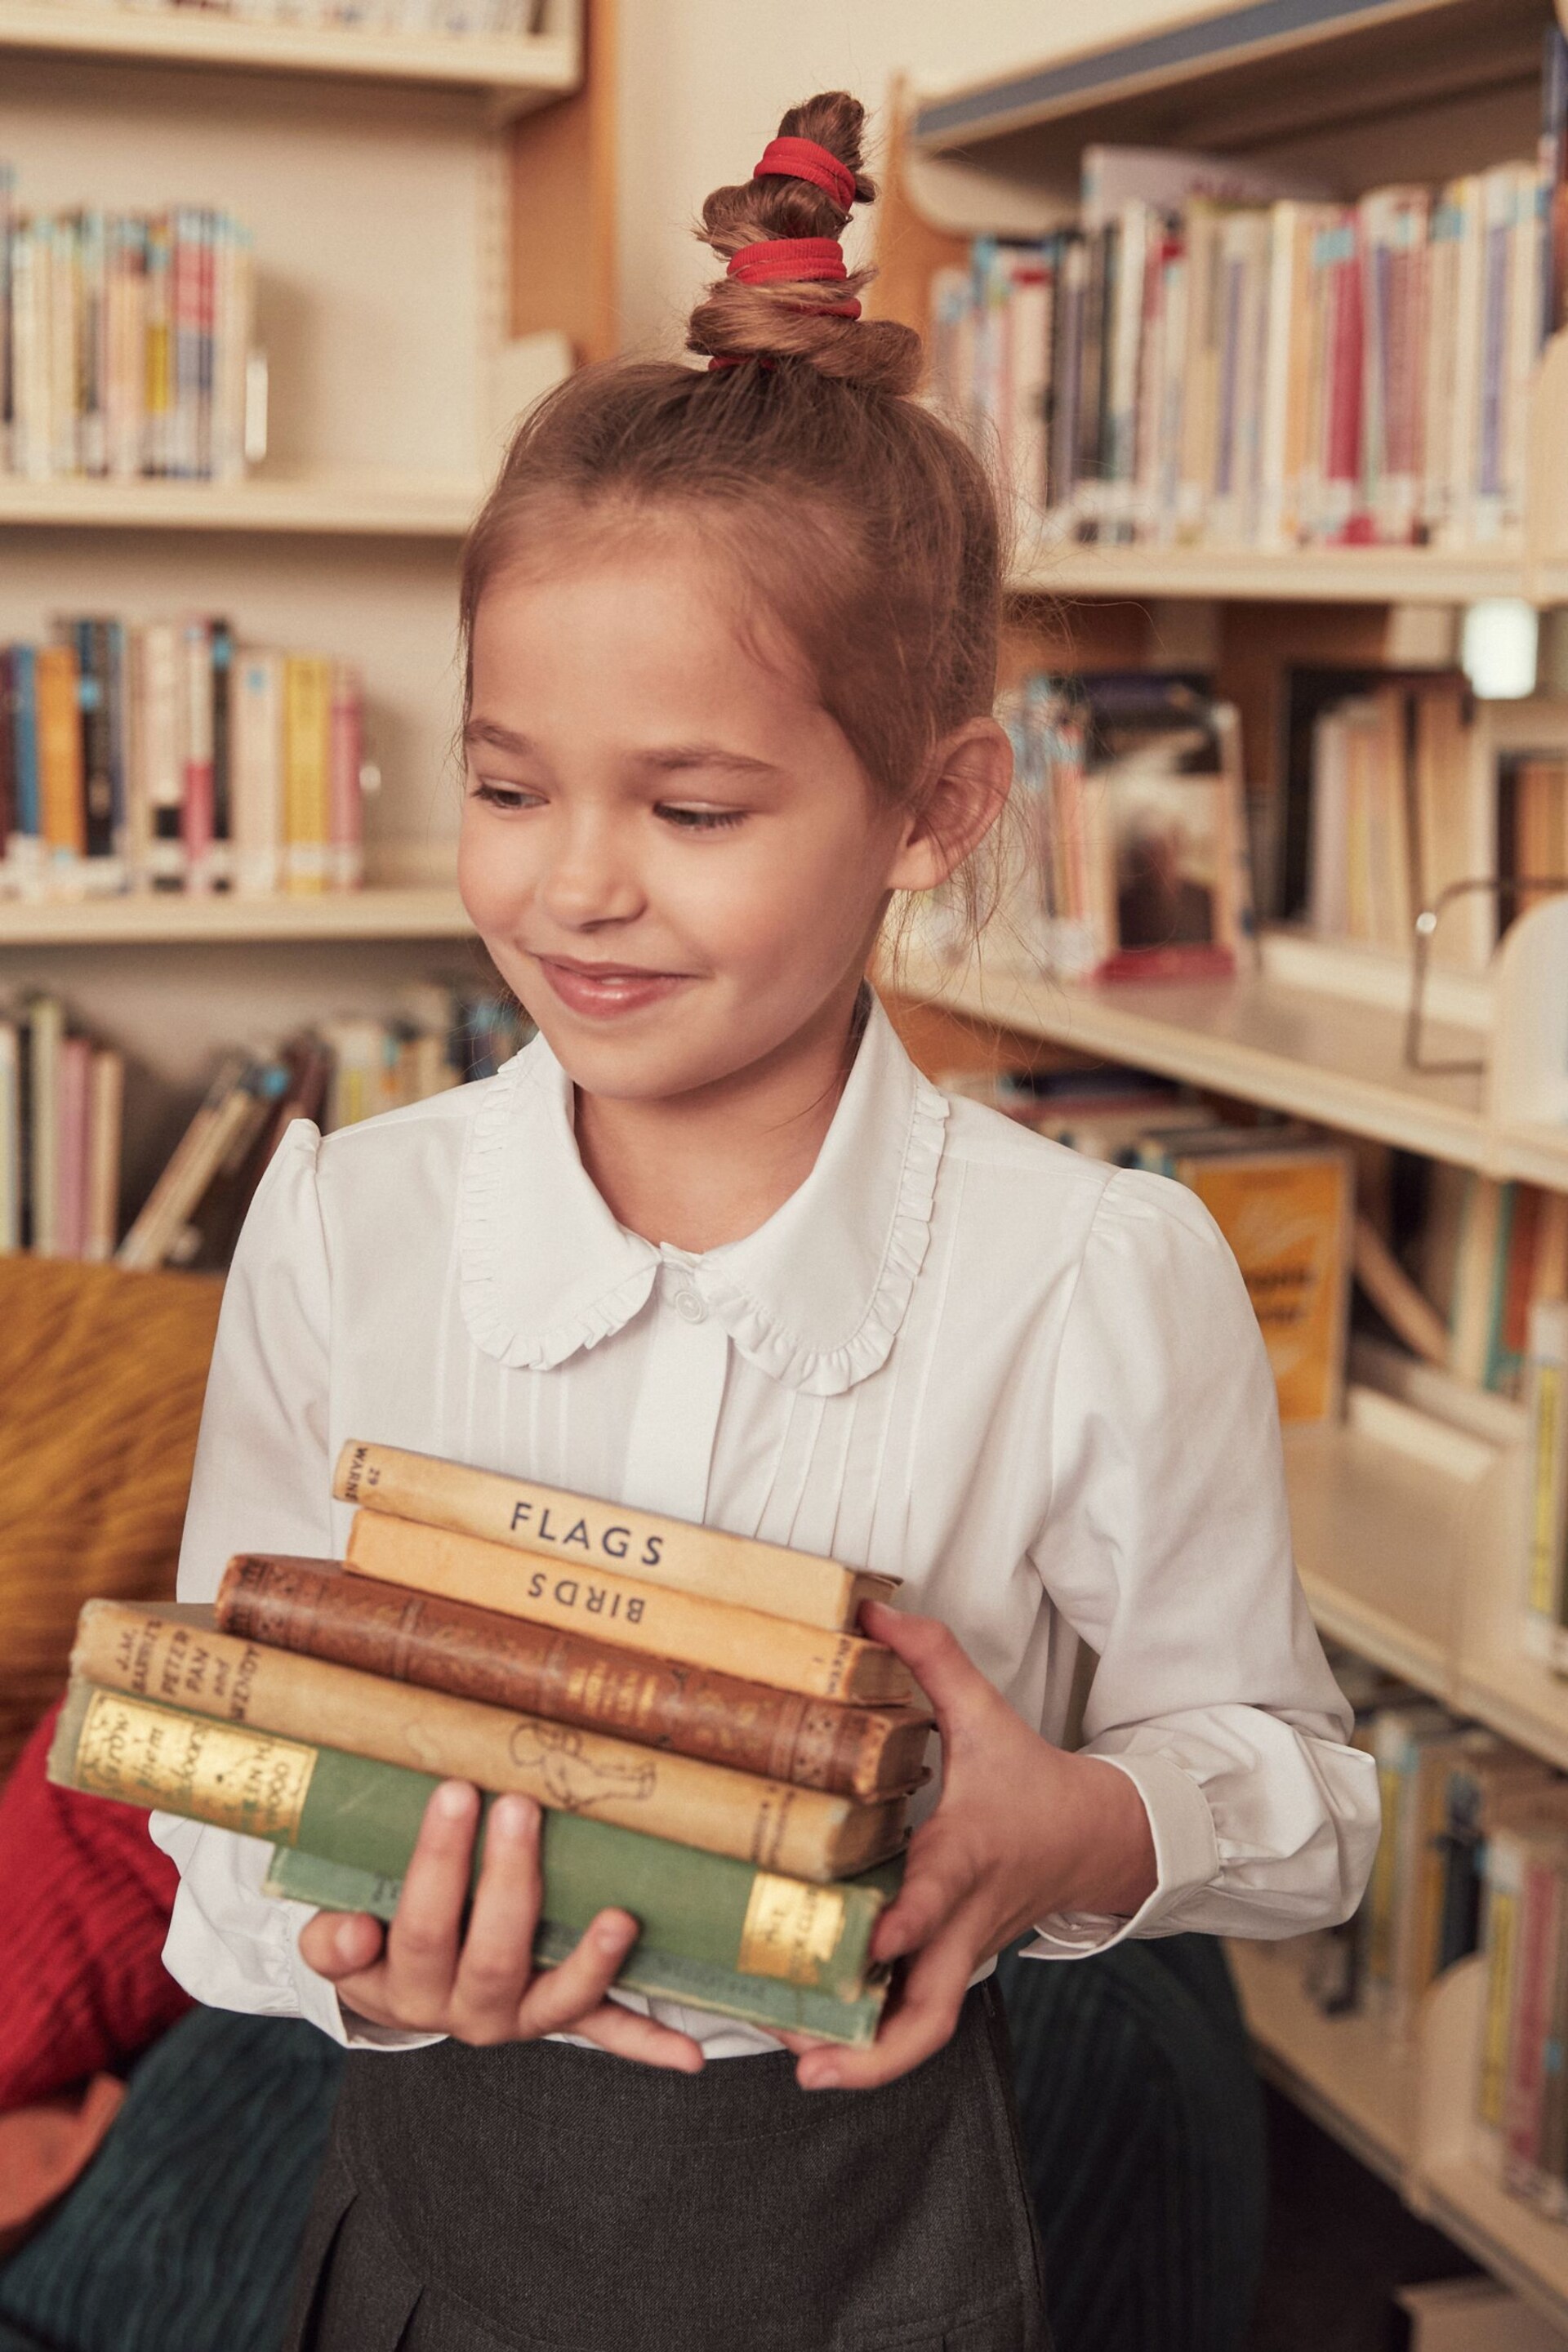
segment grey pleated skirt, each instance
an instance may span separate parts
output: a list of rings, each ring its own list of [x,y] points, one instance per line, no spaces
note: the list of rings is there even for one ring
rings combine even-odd
[[[990,1981],[969,1993],[952,2042],[912,2074],[873,2093],[801,2093],[784,2053],[714,2062],[690,2078],[552,2042],[477,2050],[449,2041],[410,2053],[351,2053],[303,2250],[286,2352],[1048,2352],[1037,2234],[1024,2179],[1001,2003]]]

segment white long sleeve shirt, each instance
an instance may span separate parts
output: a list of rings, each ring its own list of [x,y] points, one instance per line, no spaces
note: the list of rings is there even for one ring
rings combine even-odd
[[[1093,1163],[925,1082],[875,1004],[833,1123],[809,1178],[755,1234],[698,1256],[621,1228],[584,1171],[573,1138],[571,1083],[540,1038],[492,1078],[322,1139],[308,1121],[290,1127],[247,1218],[223,1303],[182,1550],[179,1596],[207,1601],[236,1550],[341,1556],[352,1512],[330,1493],[336,1452],[352,1436],[443,1455],[900,1575],[907,1606],[942,1618],[1016,1711],[1051,1739],[1063,1735],[1080,1639],[1098,1653],[1083,1744],[1135,1780],[1152,1824],[1159,1881],[1131,1921],[1056,1916],[1040,1922],[1036,1954],[1068,1958],[1119,1939],[1181,1931],[1281,1937],[1345,1917],[1361,1895],[1378,1833],[1373,1766],[1345,1743],[1350,1714],[1328,1671],[1292,1566],[1273,1382],[1239,1272],[1205,1209],[1173,1181]],[[416,2045],[350,2019],[296,1948],[308,1909],[261,1895],[264,1843],[159,1814],[153,1831],[183,1875],[164,1960],[192,1995],[217,2007],[307,2017],[341,2041]],[[652,2011],[725,2057],[778,2046],[752,2029],[661,2001]]]

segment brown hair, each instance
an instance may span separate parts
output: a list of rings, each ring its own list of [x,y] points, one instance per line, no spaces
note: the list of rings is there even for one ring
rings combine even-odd
[[[920,336],[901,324],[826,314],[858,293],[873,273],[861,269],[838,285],[714,281],[691,315],[688,349],[732,363],[707,372],[675,363],[614,362],[578,373],[542,401],[519,425],[496,485],[467,539],[462,563],[461,619],[470,688],[472,625],[486,585],[496,574],[577,535],[643,523],[694,525],[721,547],[761,614],[782,625],[807,663],[823,707],[839,726],[879,793],[896,803],[916,799],[935,746],[955,726],[992,709],[1001,601],[1001,549],[997,504],[984,467],[956,434],[910,397],[922,362]],[[701,237],[724,259],[757,240],[839,236],[848,216],[828,194],[805,180],[769,176],[714,191],[703,206]],[[875,196],[861,163],[864,109],[849,95],[826,92],[785,113],[779,135],[816,141],[853,173],[858,203]]]

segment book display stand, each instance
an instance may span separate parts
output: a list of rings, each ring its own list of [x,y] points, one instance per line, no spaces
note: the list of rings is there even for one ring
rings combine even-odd
[[[924,326],[932,273],[966,260],[970,237],[1038,236],[1077,218],[1082,149],[1092,142],[1205,150],[1318,174],[1345,197],[1401,179],[1430,183],[1535,151],[1545,0],[1295,0],[1295,5],[1192,8],[1157,32],[1072,56],[1021,59],[982,82],[906,101],[889,176],[876,298],[886,313]],[[914,942],[892,983],[935,1019],[941,1009],[1499,1177],[1568,1191],[1568,897],[1541,902],[1510,928],[1485,976],[1433,968],[1425,994],[1422,1058],[1463,1069],[1412,1069],[1405,1056],[1410,960],[1281,930],[1263,934],[1253,966],[1229,980],[1075,984],[1023,966],[995,945],[957,966]],[[1568,1683],[1525,1649],[1524,1574],[1528,1436],[1524,1408],[1474,1391],[1381,1348],[1354,1344],[1343,1419],[1285,1433],[1292,1524],[1303,1582],[1321,1630],[1447,1706],[1568,1769]],[[1547,347],[1531,386],[1526,536],[1477,550],[1373,545],[1296,550],[1051,543],[1022,519],[1015,663],[1071,667],[1062,644],[1126,625],[1113,600],[1148,599],[1158,634],[1225,643],[1312,626],[1310,606],[1363,608],[1314,625],[1377,626],[1377,604],[1438,606],[1505,594],[1548,607],[1568,597],[1568,333]],[[1232,1954],[1261,2063],[1298,2103],[1488,2268],[1559,2326],[1568,2327],[1568,2228],[1505,2191],[1473,2122],[1485,1979],[1478,1958],[1440,1978],[1407,2035],[1374,2015],[1326,2016],[1307,1993],[1294,1955],[1238,1944]],[[1296,617],[1238,614],[1217,625],[1224,604],[1294,604]]]
[[[26,478],[0,472],[0,639],[37,639],[58,613],[117,613],[130,624],[184,612],[226,614],[242,641],[321,647],[363,678],[368,745],[384,782],[365,810],[366,887],[294,900],[148,895],[62,904],[0,900],[0,992],[48,990],[139,1062],[147,1082],[127,1093],[128,1164],[155,1168],[219,1048],[327,1013],[381,1013],[405,982],[484,973],[454,889],[457,551],[529,387],[529,339],[548,372],[608,352],[614,337],[609,0],[595,0],[591,44],[580,0],[545,0],[532,35],[408,34],[198,11],[80,5],[80,0],[0,0],[0,158],[15,168],[16,206],[39,213],[205,204],[241,218],[255,237],[258,341],[269,363],[268,457],[242,480]]]

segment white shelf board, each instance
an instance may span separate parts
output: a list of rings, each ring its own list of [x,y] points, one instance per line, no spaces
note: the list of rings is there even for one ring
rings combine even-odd
[[[1188,0],[1157,26],[1116,41],[1023,55],[978,79],[922,94],[913,121],[915,142],[928,152],[980,155],[998,141],[1006,159],[1022,155],[1037,169],[1073,161],[1085,141],[1242,149],[1407,110],[1417,98],[1431,103],[1533,70],[1543,11],[1536,0],[1244,0],[1216,8],[1210,0]]]
[[[233,895],[133,894],[83,901],[0,901],[0,947],[164,945],[180,943],[458,938],[473,929],[456,891],[446,887],[373,887],[307,897],[239,897]]]
[[[1074,597],[1110,596],[1463,604],[1487,596],[1529,597],[1532,592],[1531,575],[1520,553],[1443,551],[1405,547],[1317,548],[1270,551],[1242,548],[1082,545],[1066,541],[1040,546],[1013,569],[1009,583],[1015,593]]]
[[[1320,1630],[1421,1687],[1446,1698],[1452,1689],[1466,1531],[1477,1485],[1495,1458],[1491,1447],[1371,1391],[1352,1389],[1342,1423],[1286,1429],[1286,1466],[1293,1541],[1303,1584]]]
[[[573,91],[581,77],[576,42],[557,35],[460,36],[433,32],[403,33],[245,18],[188,6],[156,9],[72,5],[69,0],[0,0],[0,48],[159,65],[181,65],[386,80],[491,92],[509,100],[511,111]]]
[[[226,531],[458,539],[465,533],[484,494],[481,483],[461,477],[405,475],[368,469],[254,476],[234,482],[158,479],[62,478],[38,481],[0,472],[0,525]]]
[[[1490,1172],[1512,1173],[1483,1115],[1479,1077],[1415,1074],[1403,1066],[1404,1017],[1394,1010],[1340,994],[1288,984],[1264,970],[1225,980],[1074,984],[976,957],[951,969],[911,945],[891,984],[903,992],[1080,1051],[1179,1078],[1325,1124]],[[1475,1057],[1475,1032],[1429,1024],[1427,1050],[1445,1057]],[[1557,1182],[1568,1182],[1567,1131],[1556,1147]]]
[[[1247,2022],[1266,2073],[1302,2108],[1381,2177],[1402,2190],[1415,2147],[1416,2061],[1414,2044],[1390,2032],[1384,2022],[1363,2016],[1327,2017],[1310,2001],[1300,1979],[1300,1956],[1288,1946],[1273,1948],[1237,1939],[1227,1946]]]

